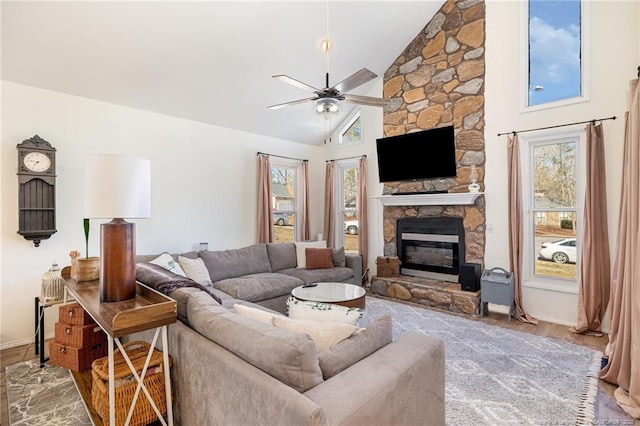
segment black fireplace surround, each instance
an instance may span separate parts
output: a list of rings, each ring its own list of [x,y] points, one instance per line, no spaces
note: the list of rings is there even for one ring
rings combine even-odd
[[[438,279],[457,282],[461,263],[465,263],[465,243],[463,219],[450,217],[431,217],[427,218],[404,218],[398,219],[396,227],[396,234],[397,254],[401,262],[401,274],[406,275]]]

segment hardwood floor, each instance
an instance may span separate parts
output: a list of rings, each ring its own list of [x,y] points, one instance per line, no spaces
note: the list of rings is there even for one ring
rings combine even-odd
[[[540,321],[538,325],[527,324],[516,320],[506,321],[506,315],[490,312],[485,317],[475,319],[489,324],[507,328],[535,335],[546,336],[589,347],[603,352],[608,340],[607,336],[598,337],[575,334],[569,331],[569,327]],[[0,406],[0,425],[8,425],[8,407],[5,378],[5,367],[26,360],[35,359],[33,344],[0,351],[0,389],[1,395]],[[80,383],[81,392],[86,401],[90,401],[90,371],[75,376]],[[600,385],[609,395],[613,394],[615,387],[601,381]]]

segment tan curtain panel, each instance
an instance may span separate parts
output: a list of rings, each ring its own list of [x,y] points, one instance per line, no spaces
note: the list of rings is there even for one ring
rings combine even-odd
[[[302,183],[301,194],[301,240],[306,241],[311,239],[310,233],[309,214],[309,186],[308,165],[308,161],[304,160],[301,166],[301,179]]]
[[[522,300],[522,290],[521,286],[522,268],[523,234],[523,225],[521,173],[518,134],[509,137],[508,144],[508,197],[509,239],[510,269],[514,276],[514,291],[516,310],[516,318],[522,321],[534,324],[537,324],[537,320],[524,311]]]
[[[630,82],[630,109],[625,118],[626,122],[622,176],[622,189],[618,232],[614,255],[614,262],[611,281],[611,328],[607,350],[609,357],[608,365],[599,373],[602,379],[619,386],[614,394],[619,405],[630,415],[640,419],[640,237],[639,233],[640,213],[640,80],[636,79]]]
[[[272,194],[271,181],[271,169],[269,157],[260,153],[257,157],[258,164],[257,181],[258,192],[257,209],[257,242],[262,243],[266,243],[273,242],[273,215],[271,199]]]
[[[583,228],[583,236],[581,248],[580,282],[578,298],[578,319],[575,327],[571,331],[585,334],[602,335],[601,326],[606,310],[610,295],[610,261],[607,213],[604,141],[602,123],[596,126],[589,124],[586,129],[587,136],[586,147],[586,177]]]
[[[327,242],[327,247],[333,247],[335,242],[335,217],[334,194],[334,181],[335,165],[332,161],[326,163],[325,187],[324,206],[324,237]]]
[[[358,179],[357,205],[358,211],[358,244],[359,252],[362,256],[363,268],[362,268],[364,275],[367,271],[368,247],[368,224],[367,220],[368,214],[367,204],[368,206],[367,187],[367,170],[366,157],[359,158]]]

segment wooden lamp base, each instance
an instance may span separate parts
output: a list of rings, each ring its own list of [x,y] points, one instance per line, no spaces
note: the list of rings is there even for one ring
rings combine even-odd
[[[136,293],[135,246],[135,224],[127,222],[123,219],[117,218],[101,226],[100,285],[100,302],[116,302],[134,298]]]

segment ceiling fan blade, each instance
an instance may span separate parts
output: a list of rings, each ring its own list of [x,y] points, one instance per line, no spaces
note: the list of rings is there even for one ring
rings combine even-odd
[[[290,77],[286,75],[274,75],[273,78],[275,78],[281,81],[294,86],[302,89],[305,90],[316,93],[316,92],[320,92],[320,90],[300,81]]]
[[[344,93],[353,89],[377,77],[377,75],[371,71],[363,67],[362,69],[353,74],[337,84],[332,88],[341,93]]]
[[[388,105],[390,101],[389,99],[378,98],[366,96],[346,94],[341,96],[343,96],[345,102],[363,105],[371,106],[384,107]]]
[[[301,99],[273,105],[268,106],[267,108],[273,110],[277,110],[286,107],[302,103],[309,101],[315,100],[317,98],[304,98],[306,99]]]

